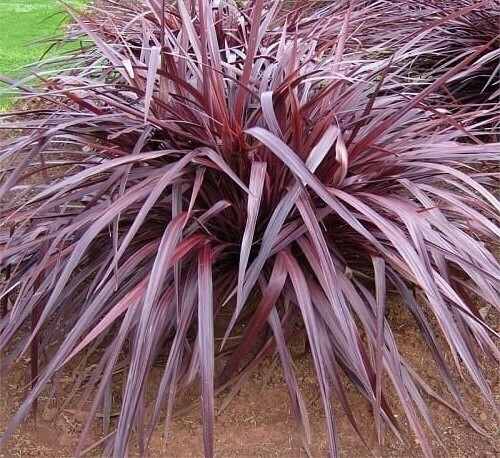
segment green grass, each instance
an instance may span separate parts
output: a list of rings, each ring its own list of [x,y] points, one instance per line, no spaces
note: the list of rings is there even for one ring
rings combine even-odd
[[[63,7],[58,0],[0,0],[0,74],[12,76],[22,76],[27,71],[21,67],[30,63],[35,62],[41,58],[47,48],[48,44],[33,44],[34,41],[60,33],[60,27],[65,18],[65,14],[56,14],[62,11]],[[0,93],[0,110],[8,107],[12,102],[14,96]],[[76,6],[83,5],[86,0],[70,0],[66,2]],[[0,87],[0,91],[4,88]]]

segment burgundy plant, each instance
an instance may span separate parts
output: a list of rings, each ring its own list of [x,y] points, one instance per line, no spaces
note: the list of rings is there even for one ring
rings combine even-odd
[[[446,81],[434,95],[434,103],[447,112],[454,112],[456,120],[466,124],[469,132],[474,131],[475,135],[484,136],[498,135],[500,128],[500,0],[452,0],[448,1],[434,0],[418,0],[410,2],[402,0],[381,0],[376,2],[366,1],[356,2],[357,7],[366,13],[364,22],[354,25],[360,38],[357,44],[369,55],[392,55],[393,65],[392,74],[399,83],[392,91],[408,90],[409,83],[413,84],[418,90],[460,65],[463,60],[470,59],[468,63]],[[340,12],[348,9],[351,1],[336,2],[336,10]]]
[[[304,403],[287,344],[297,321],[304,325],[324,407],[331,455],[338,455],[335,420],[330,397],[335,393],[356,430],[365,437],[351,411],[340,374],[344,372],[372,407],[378,439],[385,423],[398,437],[405,437],[392,409],[399,402],[425,454],[432,454],[425,427],[440,438],[421,391],[437,398],[400,351],[387,313],[389,295],[398,294],[421,332],[450,395],[443,402],[481,431],[468,413],[451,371],[455,365],[467,373],[493,407],[498,408],[477,357],[482,353],[498,368],[498,335],[477,310],[481,300],[498,312],[499,267],[492,250],[498,239],[498,202],[492,190],[497,175],[481,166],[497,159],[500,144],[474,136],[475,114],[437,110],[433,100],[473,64],[476,54],[465,55],[422,87],[401,80],[397,57],[411,51],[406,43],[386,56],[363,50],[363,22],[373,19],[373,7],[282,10],[278,1],[256,0],[239,7],[235,3],[179,0],[174,6],[154,0],[128,3],[105,1],[83,13],[73,12],[75,21],[68,40],[81,40],[81,47],[38,71],[38,86],[20,85],[27,94],[45,100],[39,107],[2,114],[0,128],[21,133],[1,143],[0,248],[2,315],[0,325],[1,373],[6,373],[20,356],[31,354],[33,385],[0,441],[4,443],[52,384],[51,395],[57,396],[57,382],[69,365],[96,363],[88,380],[78,382],[80,404],[93,401],[76,453],[81,454],[97,413],[101,414],[107,439],[103,452],[125,457],[135,430],[142,455],[163,410],[167,432],[177,391],[199,380],[205,454],[213,457],[214,396],[232,385],[238,387],[258,364],[268,357],[279,359],[306,451],[312,440]],[[159,354],[168,354],[152,412],[145,409],[145,385]],[[120,414],[115,424],[110,417],[112,387],[122,386]],[[410,46],[427,48],[427,42],[417,36]],[[387,382],[398,398],[386,396]]]

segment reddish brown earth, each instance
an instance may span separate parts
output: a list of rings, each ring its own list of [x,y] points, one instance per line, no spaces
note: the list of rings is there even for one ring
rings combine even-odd
[[[226,409],[217,416],[215,434],[216,457],[307,457],[296,427],[281,371],[277,368],[268,379],[269,362],[262,365]],[[467,379],[458,384],[474,418],[491,435],[489,439],[479,435],[461,418],[442,405],[426,396],[438,429],[448,450],[440,447],[436,441],[431,442],[436,457],[489,457],[500,456],[500,430],[499,419],[482,399],[473,383]],[[4,449],[0,450],[0,457],[71,457],[87,412],[66,408],[58,418],[53,418],[56,408],[52,405],[39,413],[36,425],[32,418],[23,423]],[[334,402],[338,415],[337,423],[342,457],[416,457],[423,456],[416,440],[407,432],[409,445],[405,446],[386,430],[384,446],[377,446],[373,438],[373,421],[368,404],[362,399],[353,387],[348,384],[347,395],[369,448],[364,445],[341,411],[338,402]],[[203,457],[201,423],[198,408],[175,418],[167,446],[162,441],[163,424],[158,427],[149,451],[149,457]],[[398,303],[393,305],[390,318],[402,352],[431,386],[440,394],[447,395],[416,327]],[[296,354],[295,363],[298,378],[308,405],[313,436],[311,451],[314,457],[327,456],[328,450],[320,396],[315,379],[313,364],[308,354],[300,356],[303,347],[302,336],[298,333],[291,351]],[[26,382],[25,360],[8,376],[1,381],[0,399],[1,407],[0,429],[4,428],[8,420],[22,401],[22,387]],[[500,374],[486,367],[487,377],[493,389],[496,400],[500,401]],[[161,375],[161,365],[157,365],[148,389],[148,402],[154,403],[154,387]],[[197,397],[185,395],[176,405],[177,412],[184,410]],[[63,396],[72,388],[70,373],[58,396]],[[102,434],[97,420],[92,439],[96,442]],[[397,405],[394,410],[404,425],[404,415]],[[86,456],[99,456],[100,450],[97,446]],[[133,449],[130,456],[138,456],[137,450]],[[218,406],[224,400],[220,396]]]

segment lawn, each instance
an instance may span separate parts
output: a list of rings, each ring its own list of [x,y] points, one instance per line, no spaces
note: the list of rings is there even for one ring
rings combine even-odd
[[[0,0],[0,74],[9,75],[22,74],[24,66],[40,59],[47,47],[47,43],[33,43],[36,41],[56,34],[65,17],[64,14],[58,14],[64,9],[58,0]],[[12,96],[0,93],[0,109],[4,108],[12,102]],[[83,5],[86,0],[71,0],[67,3],[77,6]]]

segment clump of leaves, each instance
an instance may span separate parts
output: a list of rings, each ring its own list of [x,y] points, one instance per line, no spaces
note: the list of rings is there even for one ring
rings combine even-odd
[[[234,3],[179,0],[174,6],[158,1],[124,4],[107,1],[90,13],[76,15],[71,37],[83,40],[81,49],[59,61],[59,70],[39,74],[39,89],[23,88],[45,98],[46,105],[37,109],[3,114],[3,127],[21,129],[21,136],[2,142],[0,266],[4,272],[0,348],[7,353],[0,370],[5,373],[19,357],[31,351],[33,385],[1,440],[5,441],[32,408],[50,381],[55,390],[61,373],[79,354],[82,369],[90,360],[96,362],[79,403],[93,401],[76,453],[81,453],[97,412],[102,413],[106,433],[110,430],[111,387],[123,381],[120,415],[109,436],[103,452],[125,457],[134,429],[143,455],[164,407],[167,432],[177,391],[199,379],[205,454],[213,456],[214,396],[234,382],[242,382],[265,357],[279,358],[305,448],[312,441],[305,407],[287,343],[298,320],[304,324],[326,416],[331,455],[338,454],[332,392],[338,396],[349,419],[359,433],[339,374],[345,373],[372,406],[379,440],[385,423],[401,438],[403,432],[391,409],[399,401],[425,453],[432,453],[423,425],[440,438],[420,390],[437,397],[400,352],[390,321],[386,317],[388,295],[397,292],[415,320],[454,403],[438,398],[476,426],[466,410],[444,352],[450,351],[454,365],[467,372],[491,405],[497,407],[478,361],[478,350],[498,366],[497,332],[486,323],[476,306],[480,298],[498,312],[499,268],[490,248],[498,238],[498,202],[491,190],[496,174],[480,170],[481,163],[496,160],[500,144],[475,140],[453,115],[440,113],[425,104],[472,61],[464,58],[418,92],[393,93],[392,60],[360,55],[352,25],[361,22],[368,11],[332,8],[306,14],[281,13],[279,1],[254,0],[239,8]],[[152,413],[145,410],[145,385],[157,356],[166,352],[167,356]],[[390,383],[398,399],[387,398],[385,383]],[[448,348],[441,348],[436,332],[444,338]]]
[[[500,19],[500,2],[496,0],[473,1],[469,0],[433,1],[419,1],[409,2],[397,0],[388,0],[379,2],[363,2],[358,6],[368,13],[367,20],[358,26],[365,32],[359,31],[362,45],[366,53],[394,54],[394,64],[399,67],[399,76],[414,82],[418,86],[429,84],[467,59],[469,63],[458,72],[447,80],[438,93],[438,103],[457,114],[462,113],[463,123],[471,120],[470,111],[476,114],[472,118],[478,125],[468,127],[476,130],[484,135],[498,135],[500,127],[500,36],[498,26]],[[348,9],[348,2],[341,2],[336,8],[341,11]]]

